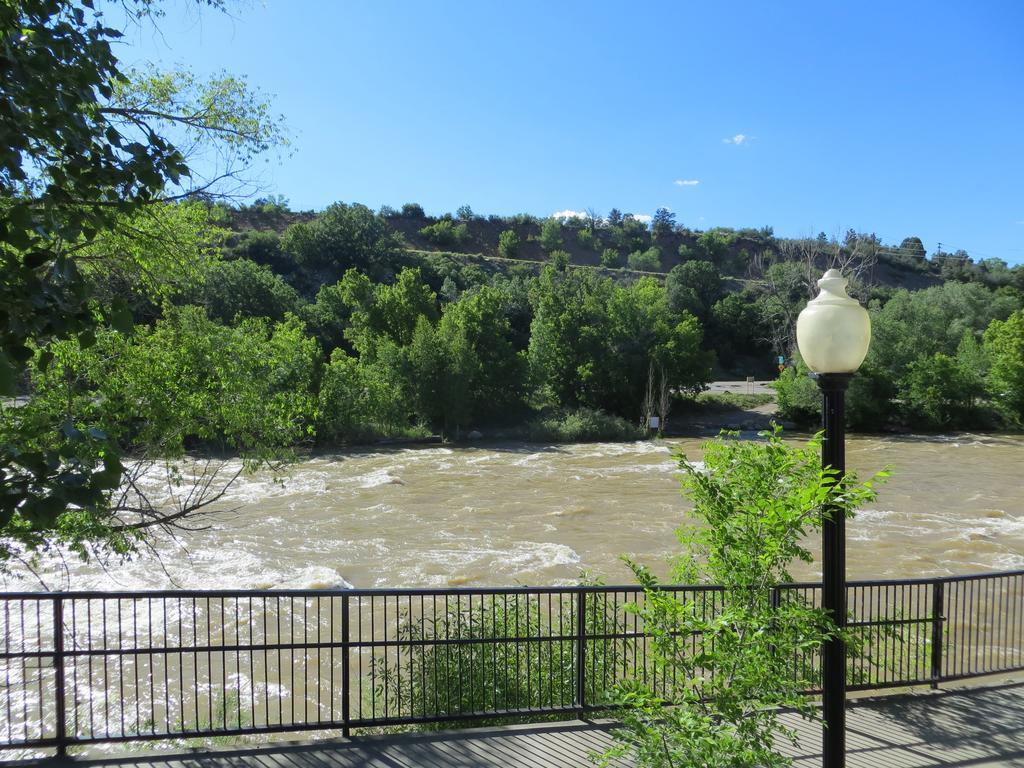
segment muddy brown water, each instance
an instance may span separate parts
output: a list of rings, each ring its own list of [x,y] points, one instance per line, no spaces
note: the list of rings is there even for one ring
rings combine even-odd
[[[161,562],[148,553],[121,565],[68,561],[66,571],[56,555],[44,556],[38,568],[47,584],[81,589],[152,588],[317,588],[334,587],[539,585],[571,583],[585,570],[614,583],[630,581],[620,556],[628,555],[665,573],[664,561],[678,549],[673,531],[686,519],[688,504],[678,491],[677,450],[699,462],[701,439],[616,444],[436,446],[372,450],[314,458],[295,466],[282,486],[263,474],[242,478],[222,505],[240,509],[213,518],[211,529],[186,535],[178,542],[160,540]],[[864,476],[889,465],[894,473],[870,508],[862,509],[848,527],[848,572],[851,579],[962,574],[1024,567],[1024,437],[967,435],[935,437],[850,437],[847,464]],[[6,580],[6,590],[39,588],[29,580]],[[816,578],[817,565],[796,568],[797,578]]]

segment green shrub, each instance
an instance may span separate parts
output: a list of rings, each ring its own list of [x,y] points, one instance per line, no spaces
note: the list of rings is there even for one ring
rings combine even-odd
[[[450,219],[442,219],[433,224],[426,226],[419,230],[419,234],[436,246],[444,248],[453,248],[462,246],[469,238],[468,228],[465,223],[456,224]]]
[[[515,258],[518,254],[520,246],[520,239],[514,230],[509,229],[500,233],[498,243],[498,249],[499,255],[505,258]]]
[[[576,695],[575,641],[525,642],[500,642],[503,638],[565,636],[577,631],[577,601],[523,594],[459,597],[433,612],[430,605],[422,616],[404,615],[398,631],[401,640],[425,641],[404,651],[399,661],[379,656],[374,659],[372,680],[376,695],[376,716],[395,717],[437,716],[573,706]],[[587,699],[592,703],[603,702],[626,664],[637,657],[634,641],[589,640],[586,644]],[[625,615],[606,600],[590,598],[584,613],[586,635],[597,636],[625,632]],[[450,728],[451,723],[439,722],[425,727]],[[484,642],[452,644],[450,640],[475,640]],[[394,695],[401,685],[401,697]],[[380,711],[386,699],[388,709]],[[385,688],[392,694],[385,698]]]
[[[703,445],[703,466],[695,466],[679,455],[683,492],[693,500],[692,522],[677,532],[684,549],[670,576],[671,583],[720,585],[722,589],[701,600],[663,590],[647,567],[629,563],[644,592],[643,602],[631,607],[652,639],[646,649],[654,664],[653,687],[646,679],[626,681],[617,688],[623,726],[612,733],[618,743],[603,755],[603,766],[628,755],[641,767],[702,766],[721,768],[779,768],[792,764],[776,746],[782,741],[796,742],[796,733],[779,722],[780,708],[788,707],[811,719],[818,709],[806,692],[821,683],[814,665],[793,662],[813,655],[836,629],[823,610],[813,608],[798,590],[785,590],[773,598],[773,585],[792,583],[791,563],[813,559],[804,542],[820,529],[824,508],[844,516],[876,497],[871,482],[859,484],[852,474],[836,485],[834,474],[820,466],[820,436],[803,447],[788,446],[778,430],[761,434],[763,441],[740,441],[724,436]]]
[[[589,229],[580,229],[577,234],[577,241],[580,246],[588,250],[592,250],[594,248],[595,240],[593,232]]]
[[[562,247],[563,243],[562,230],[562,224],[558,219],[550,218],[543,222],[539,239],[541,246],[545,251],[550,252]]]
[[[402,216],[408,218],[426,218],[426,215],[422,206],[417,203],[407,203],[402,206],[401,213]]]
[[[660,271],[661,267],[661,250],[658,246],[653,246],[644,251],[635,251],[629,255],[627,262],[629,269],[640,271]]]
[[[559,412],[530,421],[526,426],[527,439],[534,442],[584,442],[607,441],[628,441],[641,439],[644,433],[635,425],[622,418],[592,408],[580,408],[575,410]]]
[[[601,265],[607,268],[620,268],[622,265],[622,258],[620,253],[617,249],[611,248],[606,248],[601,255]]]

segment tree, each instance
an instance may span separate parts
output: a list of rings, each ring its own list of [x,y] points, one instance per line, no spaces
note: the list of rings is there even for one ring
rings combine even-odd
[[[213,262],[206,267],[201,288],[198,292],[196,303],[203,305],[210,316],[224,323],[232,323],[239,319],[255,317],[264,317],[276,322],[282,321],[287,314],[299,312],[301,301],[296,291],[268,268],[245,259]]]
[[[921,263],[925,262],[927,258],[926,250],[921,239],[915,236],[911,236],[903,239],[900,244],[899,248],[912,262]]]
[[[103,254],[93,249],[91,283],[80,263],[80,254],[96,244],[99,233],[130,233],[141,212],[196,193],[216,194],[241,179],[239,170],[256,154],[284,143],[281,122],[242,81],[223,74],[203,83],[188,72],[123,72],[110,44],[120,36],[86,0],[21,0],[0,5],[4,66],[0,68],[0,87],[5,103],[0,119],[0,396],[14,395],[16,381],[34,363],[43,375],[58,353],[50,344],[74,337],[82,350],[91,347],[107,322],[127,331],[132,319],[128,304],[115,297],[102,304],[92,290],[102,269]],[[82,536],[93,525],[98,539],[110,533],[110,494],[121,481],[122,466],[115,443],[86,425],[64,431],[67,419],[34,425],[51,437],[42,441],[18,428],[21,419],[5,410],[1,425],[9,438],[0,450],[0,533],[17,532],[37,544],[45,534],[73,525]],[[205,176],[189,166],[190,149],[221,162],[204,165]],[[150,249],[119,251],[146,270]],[[127,0],[127,13],[144,15],[153,9],[151,2]]]
[[[543,269],[531,296],[533,311],[528,352],[530,375],[542,398],[560,405],[575,406],[590,402],[590,393],[597,370],[595,362],[600,360],[606,335],[603,324],[607,299],[612,289],[611,282],[588,270],[567,271],[548,266]]]
[[[275,326],[263,319],[247,320],[232,329],[210,321],[200,307],[164,307],[164,319],[127,337],[110,330],[100,330],[96,343],[83,350],[75,340],[53,342],[49,348],[55,358],[45,371],[35,369],[32,379],[33,395],[22,407],[6,409],[0,424],[0,440],[23,446],[23,461],[52,453],[74,456],[87,449],[104,452],[95,471],[111,473],[101,498],[67,509],[38,493],[26,476],[5,479],[4,493],[20,493],[27,498],[4,527],[0,563],[16,555],[19,546],[34,552],[56,542],[80,554],[129,554],[154,530],[187,529],[217,505],[242,471],[286,457],[290,448],[309,439],[314,409],[313,387],[319,364],[319,351],[294,316]],[[167,477],[166,488],[152,487],[153,478]],[[191,449],[205,450],[207,458],[190,457]],[[56,433],[45,428],[56,421],[63,426]],[[241,465],[229,463],[232,453],[243,458]],[[106,455],[131,457],[107,462]]]
[[[622,257],[619,251],[613,248],[607,248],[602,251],[600,259],[601,261],[601,265],[607,268],[620,268],[622,265]]]
[[[667,275],[665,284],[669,306],[675,312],[688,311],[706,324],[710,317],[712,307],[722,295],[722,281],[721,276],[715,266],[708,262],[692,261],[674,266]]]
[[[704,445],[701,465],[693,465],[680,456],[683,491],[694,501],[693,524],[677,531],[684,548],[668,583],[722,585],[722,591],[677,594],[663,589],[647,567],[627,561],[644,591],[643,602],[630,606],[650,636],[656,689],[643,680],[628,680],[617,687],[623,725],[612,732],[617,744],[602,755],[602,766],[628,755],[643,767],[698,766],[705,768],[780,768],[791,763],[776,746],[781,741],[795,742],[796,735],[779,722],[780,708],[793,708],[806,717],[814,717],[815,704],[804,692],[821,684],[807,664],[795,670],[793,658],[816,651],[836,630],[828,615],[804,601],[796,591],[774,591],[776,585],[792,583],[791,562],[813,559],[804,544],[820,527],[825,513],[848,516],[875,497],[872,481],[860,484],[851,474],[834,486],[834,474],[820,468],[820,437],[805,447],[789,447],[777,431],[762,433],[763,443],[720,438]]]
[[[394,285],[373,284],[366,275],[350,269],[341,282],[341,291],[350,312],[350,325],[345,334],[359,354],[371,361],[375,358],[381,338],[402,347],[410,344],[420,317],[425,317],[431,326],[438,317],[436,294],[422,281],[420,269],[408,268],[400,272]]]
[[[520,239],[514,230],[509,229],[501,232],[499,236],[498,245],[498,252],[501,257],[509,259],[515,258],[518,254],[520,245]]]
[[[640,414],[648,367],[653,363],[661,378],[672,390],[685,394],[696,394],[710,378],[710,356],[701,350],[702,330],[695,318],[689,315],[680,316],[670,311],[664,287],[655,278],[645,277],[628,286],[616,286],[607,301],[606,322],[603,329],[604,348],[592,363],[594,369],[593,384],[587,404],[605,409],[633,420]]]
[[[421,205],[417,203],[404,203],[401,209],[401,217],[421,219],[427,218],[425,212]]]
[[[450,347],[457,349],[464,343],[470,353],[463,372],[466,378],[466,402],[469,418],[500,418],[520,409],[525,388],[526,368],[525,357],[519,354],[511,342],[512,331],[507,312],[507,298],[500,290],[486,285],[462,296],[458,301],[446,306],[438,325],[438,337]]]
[[[1019,310],[1004,321],[994,320],[986,330],[984,336],[984,348],[991,365],[988,376],[988,387],[994,401],[1008,420],[1017,425],[1024,423],[1024,310]]]
[[[331,205],[310,222],[300,221],[289,226],[281,237],[281,247],[303,271],[304,288],[309,289],[327,283],[335,282],[350,268],[360,269],[378,277],[383,276],[389,268],[401,243],[400,239],[385,219],[362,204],[347,204],[338,202]]]
[[[913,426],[928,429],[956,429],[964,424],[964,417],[972,397],[970,385],[956,359],[937,351],[932,356],[922,355],[912,362],[898,385],[899,395]]]
[[[672,234],[675,228],[676,218],[675,214],[667,209],[662,207],[657,209],[652,219],[651,226],[651,231],[656,238],[666,236]]]
[[[619,209],[614,208],[609,211],[606,221],[609,227],[615,227],[620,225],[623,220],[623,215]]]
[[[365,364],[350,356],[340,349],[335,349],[324,369],[319,391],[316,428],[318,441],[325,445],[346,442],[359,442],[400,432],[407,426],[407,410],[402,397],[402,382],[394,378],[392,369],[386,366]]]
[[[629,255],[627,262],[629,269],[639,271],[660,271],[661,267],[661,249],[656,246],[652,246],[644,251],[635,251]]]
[[[545,220],[541,226],[539,241],[542,248],[549,253],[562,247],[563,243],[562,230],[562,222],[554,218],[550,218]]]

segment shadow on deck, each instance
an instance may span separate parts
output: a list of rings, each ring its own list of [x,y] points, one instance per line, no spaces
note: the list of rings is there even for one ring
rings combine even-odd
[[[49,759],[34,764],[55,768],[62,765],[96,768],[232,768],[243,766],[259,768],[312,768],[325,765],[334,768],[511,768],[574,768],[589,765],[588,752],[601,750],[612,744],[609,732],[614,723],[576,721],[420,734],[358,737],[354,739],[303,743],[273,743],[258,747],[59,760]],[[966,688],[864,699],[851,702],[847,718],[847,764],[849,768],[1024,767],[1024,682],[981,688]],[[801,746],[787,751],[800,768],[820,765],[820,725],[787,716],[801,734]]]

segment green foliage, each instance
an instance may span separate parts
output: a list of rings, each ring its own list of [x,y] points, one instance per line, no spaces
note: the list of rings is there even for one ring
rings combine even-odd
[[[360,355],[372,361],[375,357],[380,337],[400,346],[410,345],[420,316],[433,323],[438,315],[436,295],[422,282],[420,270],[410,268],[402,271],[393,285],[375,284],[364,274],[349,269],[340,283],[341,293],[350,313],[350,322],[346,335]]]
[[[347,204],[339,202],[331,205],[313,220],[296,222],[287,228],[281,239],[281,247],[308,276],[307,281],[310,285],[334,282],[350,268],[356,268],[377,276],[386,274],[402,241],[385,219],[362,204]]]
[[[766,405],[775,401],[775,396],[768,394],[750,394],[731,392],[700,392],[695,399],[696,403],[714,410],[721,410],[746,409]]]
[[[653,217],[651,223],[651,228],[652,234],[656,237],[663,237],[671,234],[675,231],[676,219],[675,214],[665,208],[658,208]]]
[[[458,248],[463,246],[469,239],[468,227],[465,223],[456,224],[452,219],[442,219],[419,230],[419,234],[436,246],[443,248]]]
[[[653,639],[648,652],[653,655],[658,691],[639,681],[628,681],[618,688],[618,702],[624,706],[621,727],[612,732],[618,744],[600,757],[602,766],[628,754],[641,766],[685,765],[748,768],[791,765],[778,746],[780,741],[795,742],[796,735],[779,721],[779,708],[793,708],[808,718],[816,715],[814,704],[803,692],[816,684],[812,669],[794,667],[793,658],[815,652],[835,630],[830,618],[790,592],[773,601],[772,587],[791,582],[790,567],[793,560],[811,561],[805,542],[820,527],[823,514],[848,515],[875,496],[871,482],[860,484],[851,475],[834,487],[835,477],[820,468],[820,437],[801,448],[787,446],[777,431],[762,434],[763,442],[744,442],[723,437],[704,445],[703,468],[681,459],[683,492],[693,498],[695,523],[678,531],[684,549],[672,573],[672,583],[722,585],[722,589],[682,600],[660,586],[645,566],[629,563],[644,591],[644,601],[632,607]]]
[[[562,228],[562,224],[560,220],[554,218],[550,218],[545,220],[541,226],[539,241],[542,248],[549,253],[561,248],[563,244]]]
[[[643,251],[648,248],[650,241],[650,234],[645,224],[630,215],[625,215],[617,225],[612,225],[609,218],[610,231],[612,243],[619,251],[630,253],[637,251]]]
[[[192,302],[204,306],[211,317],[224,323],[231,323],[244,318],[264,317],[276,322],[282,321],[287,314],[299,313],[301,301],[296,291],[268,268],[245,259],[229,261],[215,261],[206,267],[201,286]]]
[[[809,375],[810,372],[797,353],[795,365],[788,366],[779,375],[773,385],[777,394],[778,413],[783,419],[804,425],[812,424],[820,420],[821,406],[821,391]]]
[[[593,250],[595,245],[595,237],[593,231],[587,228],[578,230],[577,235],[577,241],[582,248],[589,250]]]
[[[243,258],[271,268],[276,274],[287,275],[293,272],[296,264],[281,250],[280,237],[275,232],[259,230],[247,230],[237,235],[232,237],[225,251],[226,258]]]
[[[28,474],[8,474],[4,489],[19,490],[31,498],[4,521],[0,534],[7,542],[0,547],[0,562],[11,555],[11,541],[35,551],[53,543],[65,544],[84,557],[92,553],[129,554],[139,537],[168,517],[128,491],[116,493],[124,468],[116,457],[123,452],[164,461],[167,475],[181,480],[178,462],[192,449],[241,454],[250,469],[265,460],[281,460],[292,447],[310,439],[319,361],[317,345],[293,316],[274,326],[265,319],[250,319],[231,329],[209,320],[201,308],[164,306],[164,319],[128,338],[111,331],[102,331],[86,350],[74,341],[53,342],[45,351],[53,356],[51,365],[33,375],[33,396],[20,408],[6,409],[0,425],[0,440],[23,446],[22,461],[49,454],[63,456],[62,471],[90,470],[104,492],[100,499],[71,506],[49,500]]]
[[[498,418],[518,410],[521,406],[526,384],[526,359],[513,346],[511,325],[508,316],[508,296],[496,288],[485,286],[463,296],[460,300],[446,307],[438,325],[438,335],[450,348],[460,348],[464,343],[470,356],[463,374],[466,379],[465,403],[472,419]]]
[[[380,437],[401,434],[407,426],[407,415],[401,395],[400,384],[389,377],[390,370],[386,367],[363,364],[340,349],[335,349],[323,371],[318,400],[316,430],[319,442],[332,444],[366,442]]]
[[[518,254],[520,246],[520,239],[514,230],[503,230],[499,236],[498,247],[498,252],[501,257],[506,258],[516,258]]]
[[[907,368],[906,373],[897,385],[898,396],[913,426],[925,429],[956,429],[972,425],[971,413],[975,400],[984,393],[983,371],[976,368],[979,361],[978,344],[969,330],[961,343],[965,353],[963,357],[952,357],[941,352],[917,357]]]
[[[501,641],[511,637],[544,637],[564,634],[566,627],[577,627],[577,602],[569,603],[555,616],[536,595],[517,594],[446,602],[445,607],[428,617],[405,615],[398,629],[399,638],[410,643],[400,664],[416,673],[402,678],[401,685],[407,696],[385,698],[382,689],[398,690],[398,666],[378,656],[374,668],[378,702],[388,701],[383,714],[378,704],[376,716],[435,716],[439,713],[458,714],[571,706],[576,694],[575,645],[573,640],[515,644]],[[586,642],[587,673],[595,683],[589,695],[601,700],[617,672],[636,651],[633,642],[609,644],[598,639]],[[625,616],[615,614],[606,601],[588,600],[583,618],[586,633],[592,637],[625,632]],[[453,723],[439,722],[427,728],[450,728]],[[540,669],[544,671],[542,679],[536,678]]]
[[[672,388],[683,390],[698,390],[709,375],[709,358],[700,350],[701,330],[695,319],[688,315],[681,318],[669,310],[664,288],[651,277],[627,286],[616,286],[588,271],[561,272],[547,267],[542,274],[533,296],[534,313],[529,350],[531,375],[549,399],[562,406],[588,405],[632,418],[640,409],[650,362],[662,368]]]
[[[627,441],[643,439],[644,432],[632,422],[594,409],[582,407],[573,410],[559,411],[532,420],[525,426],[525,438],[533,442],[559,442],[563,443],[584,442]]]
[[[1017,425],[1024,424],[1024,310],[1019,310],[1004,321],[994,320],[984,334],[984,349],[991,365],[988,376],[988,386],[998,407],[1009,421]]]
[[[0,4],[0,26],[4,63],[0,70],[0,87],[5,103],[0,123],[0,394],[9,397],[34,360],[43,374],[54,356],[50,349],[35,355],[36,348],[74,337],[82,349],[92,346],[104,323],[125,330],[131,327],[133,308],[117,288],[125,279],[144,285],[151,274],[157,283],[172,249],[133,248],[131,242],[144,211],[153,210],[155,219],[169,212],[157,210],[167,198],[202,189],[209,195],[218,192],[217,177],[232,181],[253,156],[285,142],[281,121],[270,114],[265,102],[240,80],[223,74],[202,83],[189,73],[123,73],[111,44],[121,36],[91,4],[63,0],[22,0]],[[0,529],[15,524],[34,535],[52,531],[58,517],[75,509],[96,511],[93,521],[102,517],[111,487],[119,483],[121,467],[115,447],[94,427],[62,429],[61,422],[37,425],[41,429],[59,429],[36,451],[25,442],[38,436],[21,432],[6,415],[0,428],[9,436],[0,449],[0,476],[5,482],[0,501]],[[216,157],[225,161],[203,180],[189,168],[190,153]],[[125,2],[127,16],[150,11],[150,1]],[[96,240],[102,232],[113,247],[99,250]],[[139,239],[153,239],[154,229],[144,229]],[[114,278],[105,283],[105,266]]]
[[[668,274],[665,285],[670,308],[675,312],[689,312],[706,323],[710,317],[712,308],[722,295],[722,279],[716,267],[709,262],[691,261],[673,267]]]
[[[643,251],[635,251],[629,254],[627,261],[628,268],[632,270],[653,272],[661,270],[661,249],[657,246],[653,246]]]
[[[605,248],[601,255],[601,265],[607,268],[620,268],[622,265],[622,257],[618,250],[611,248]]]
[[[713,262],[721,268],[725,266],[730,246],[733,241],[733,236],[718,230],[708,230],[699,236],[697,242],[697,251],[703,259]]]

